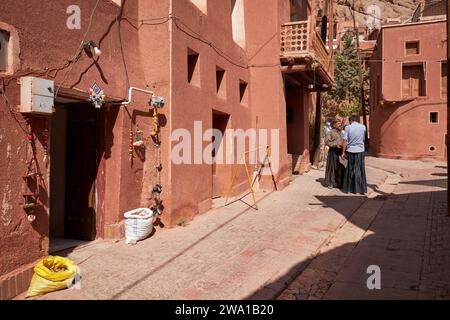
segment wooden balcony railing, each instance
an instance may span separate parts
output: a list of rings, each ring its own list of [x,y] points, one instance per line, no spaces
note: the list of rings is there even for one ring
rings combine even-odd
[[[316,32],[314,32],[313,44],[312,46],[313,50],[312,50],[320,64],[324,67],[327,72],[330,73],[331,69],[331,63],[330,65],[331,60],[329,56],[329,53],[319,34]]]
[[[329,52],[321,38],[314,28],[312,28],[309,20],[304,21],[299,21],[286,23],[281,26],[280,36],[281,44],[281,58],[308,58],[317,61],[324,70],[331,77],[333,67]]]
[[[309,31],[308,26],[308,21],[300,21],[296,22],[285,23],[281,27],[281,54],[285,56],[291,56],[299,54],[307,54],[309,46],[308,43],[308,35]]]

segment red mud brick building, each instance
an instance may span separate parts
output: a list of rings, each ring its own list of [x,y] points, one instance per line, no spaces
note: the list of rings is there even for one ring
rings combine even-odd
[[[320,1],[318,5],[313,1],[291,0],[290,22],[283,23],[281,27],[281,67],[285,81],[285,93],[287,117],[287,136],[288,152],[292,159],[293,172],[301,172],[308,171],[311,166],[309,149],[310,145],[309,128],[308,124],[313,122],[317,93],[330,90],[334,83],[333,76],[333,50],[328,49],[333,47],[334,21],[333,1]]]
[[[377,156],[390,158],[413,159],[430,159],[443,160],[446,155],[445,137],[447,122],[447,76],[446,53],[446,22],[444,17],[438,12],[433,11],[433,15],[422,16],[420,12],[430,13],[429,9],[420,11],[420,5],[413,18],[408,23],[387,25],[382,26],[378,35],[376,47],[371,59],[370,72],[371,76],[370,83],[371,90],[370,105],[371,122],[370,131],[370,142],[372,150]]]
[[[123,238],[123,215],[127,210],[155,205],[155,186],[163,187],[159,197],[163,202],[162,224],[169,228],[211,208],[213,198],[226,195],[234,166],[230,164],[174,163],[171,150],[180,142],[170,136],[177,129],[186,129],[196,140],[195,123],[201,121],[200,142],[204,148],[212,141],[201,141],[205,129],[214,128],[223,132],[227,129],[277,129],[279,133],[266,142],[280,153],[275,177],[280,189],[288,184],[291,170],[287,155],[303,156],[301,164],[306,169],[309,164],[309,117],[316,91],[330,89],[333,80],[331,57],[315,27],[319,18],[332,23],[332,1],[280,0],[154,0],[80,0],[74,1],[2,0],[0,7],[0,298],[10,298],[27,289],[35,262],[73,239]],[[153,110],[149,106],[150,95],[147,90],[165,98],[165,107],[158,109],[156,144],[151,135],[154,130]],[[105,100],[101,108],[95,108],[88,100],[94,82],[104,91]],[[244,167],[240,165],[232,195],[240,194],[248,189]],[[272,188],[271,178],[261,180],[260,188]],[[43,108],[44,112],[25,112],[29,106]],[[144,141],[138,148],[133,143]],[[195,142],[190,146],[194,155]]]

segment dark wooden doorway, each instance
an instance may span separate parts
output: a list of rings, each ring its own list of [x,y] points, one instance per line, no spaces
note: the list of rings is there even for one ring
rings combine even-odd
[[[99,110],[94,108],[88,104],[76,104],[67,106],[66,156],[65,205],[64,237],[85,240],[94,240],[96,236],[96,180],[98,164],[98,128]]]

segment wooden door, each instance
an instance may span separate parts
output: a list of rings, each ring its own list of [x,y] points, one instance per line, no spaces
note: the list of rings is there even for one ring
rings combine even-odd
[[[70,238],[86,240],[95,240],[96,212],[95,203],[97,164],[97,117],[98,110],[87,104],[68,105],[67,112],[67,130],[66,153],[66,183],[65,228],[65,237]]]

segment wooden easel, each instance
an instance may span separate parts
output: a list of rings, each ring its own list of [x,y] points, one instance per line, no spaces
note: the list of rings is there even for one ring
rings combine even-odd
[[[256,149],[252,151],[243,152],[242,156],[246,172],[248,184],[252,194],[254,209],[259,210],[256,203],[256,199],[253,186],[257,178],[261,177],[262,170],[266,162],[267,162],[270,169],[271,174],[274,185],[276,190],[278,190],[277,184],[273,172],[270,159],[271,155],[271,151],[269,146],[261,147]],[[253,180],[250,176],[250,171],[246,160],[245,155],[251,152],[256,152],[262,148],[266,148],[266,154],[263,161],[260,166],[257,174]],[[227,196],[226,195],[225,207],[228,203],[228,200],[234,184],[237,172],[238,164],[234,165],[231,183],[228,189]]]
[[[262,169],[264,168],[266,161],[268,164],[268,166],[270,170],[272,179],[274,186],[275,190],[278,191],[277,183],[276,182],[271,165],[270,156],[271,158],[271,151],[269,146],[266,146],[266,155],[259,169],[257,174],[254,178],[252,183],[252,187],[256,181],[256,180],[261,178]]]

